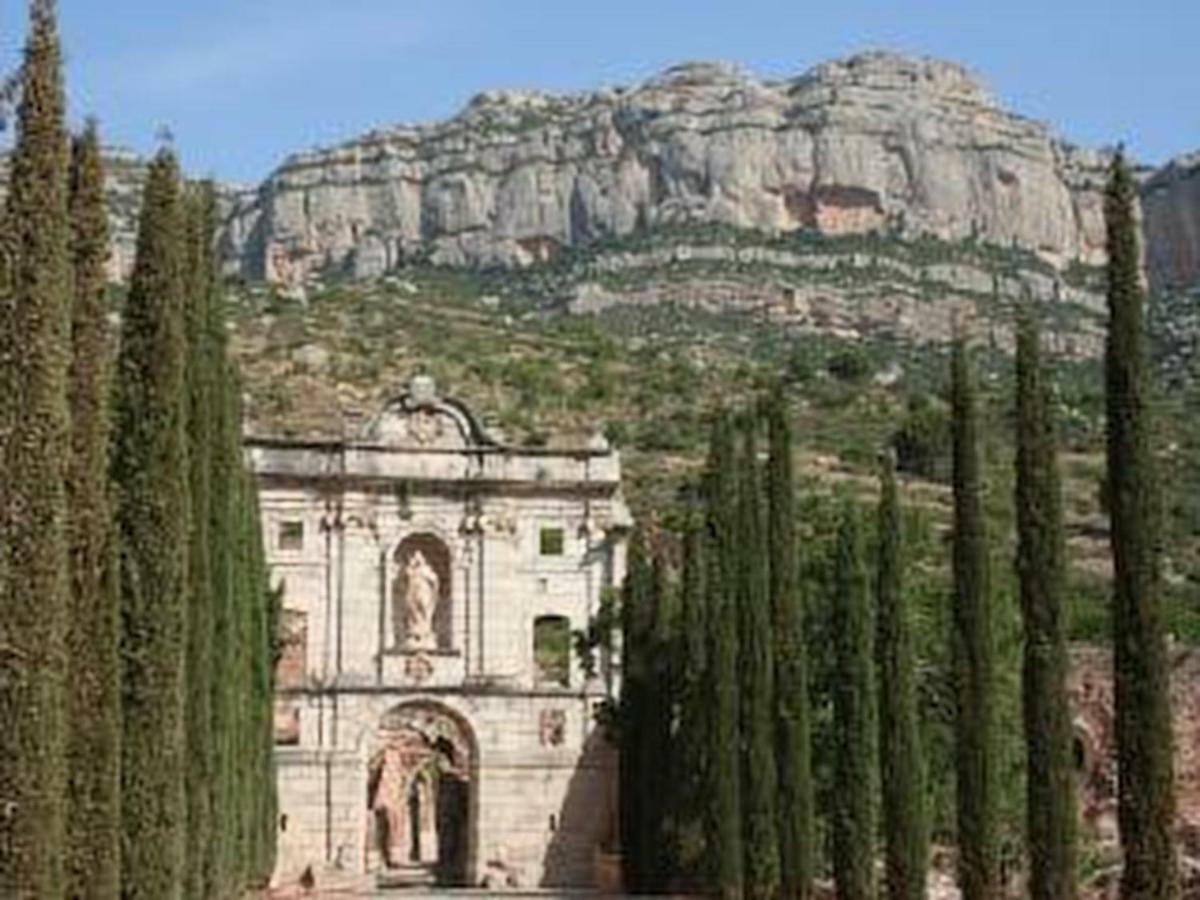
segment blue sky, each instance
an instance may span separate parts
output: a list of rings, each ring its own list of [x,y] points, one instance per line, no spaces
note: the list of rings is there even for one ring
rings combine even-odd
[[[69,97],[74,117],[96,114],[109,141],[149,151],[161,126],[171,128],[191,172],[250,182],[262,178],[289,152],[349,137],[374,126],[450,116],[480,89],[508,86],[568,90],[638,81],[669,64],[688,59],[728,59],[771,78],[798,73],[817,62],[864,48],[886,48],[952,58],[979,72],[1006,105],[1049,122],[1072,140],[1093,146],[1123,140],[1139,158],[1153,163],[1200,147],[1200,86],[1195,50],[1200,28],[1200,0],[890,0],[725,0],[265,0],[59,0],[69,62]],[[0,0],[0,48],[7,68],[15,61],[26,23],[22,0]]]

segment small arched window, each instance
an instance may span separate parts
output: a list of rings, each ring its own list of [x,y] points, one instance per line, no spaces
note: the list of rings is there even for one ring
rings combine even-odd
[[[540,683],[568,686],[570,675],[570,659],[571,639],[570,624],[567,617],[558,615],[545,615],[537,618],[534,623],[534,659],[536,680]]]

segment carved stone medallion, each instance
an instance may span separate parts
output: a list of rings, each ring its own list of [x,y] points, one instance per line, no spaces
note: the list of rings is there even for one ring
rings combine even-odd
[[[405,676],[420,685],[433,676],[433,663],[424,653],[409,657],[405,662],[404,671]]]
[[[425,447],[435,444],[443,437],[444,431],[443,417],[427,410],[417,410],[409,416],[408,430],[411,438],[419,446]]]

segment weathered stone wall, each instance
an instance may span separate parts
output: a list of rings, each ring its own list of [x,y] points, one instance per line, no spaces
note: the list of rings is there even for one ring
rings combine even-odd
[[[1102,648],[1075,647],[1072,652],[1073,661],[1069,686],[1075,718],[1076,755],[1081,783],[1081,809],[1087,833],[1103,845],[1114,846],[1118,839],[1116,811],[1117,771],[1112,662],[1111,652]],[[1183,855],[1200,865],[1200,652],[1192,648],[1175,648],[1171,654],[1171,695],[1174,715],[1177,806],[1177,824]]]

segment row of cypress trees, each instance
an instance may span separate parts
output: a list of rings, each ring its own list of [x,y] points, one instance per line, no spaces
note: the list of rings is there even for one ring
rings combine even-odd
[[[227,350],[214,251],[216,201],[212,186],[183,184],[173,153],[163,150],[150,167],[142,208],[135,263],[117,334],[113,334],[105,272],[109,249],[103,161],[95,124],[71,141],[65,123],[62,59],[53,0],[33,0],[10,188],[0,232],[0,764],[0,896],[114,898],[229,897],[270,872],[274,843],[274,781],[271,769],[271,701],[276,597],[268,589],[254,484],[244,465],[240,441],[240,386]]]
[[[620,712],[622,843],[627,888],[639,891],[691,888],[732,897],[808,897],[814,875],[814,811],[804,600],[800,587],[790,436],[783,399],[778,391],[760,412],[714,423],[709,462],[678,541],[684,553],[678,587],[667,583],[663,547],[651,548],[642,532],[634,538],[622,607],[623,679]],[[826,585],[833,614],[833,792],[829,814],[834,881],[843,900],[875,898],[876,840],[881,816],[886,893],[890,900],[918,900],[926,895],[929,841],[911,618],[906,602],[901,514],[892,459],[884,459],[871,590],[860,511],[844,500]],[[1148,415],[1149,395],[1132,177],[1120,156],[1114,163],[1105,205],[1109,227],[1108,486],[1114,565],[1114,630],[1120,823],[1125,863],[1120,896],[1129,900],[1179,896],[1174,851],[1171,723],[1159,605],[1156,490]],[[1022,703],[1026,741],[1026,828],[1029,896],[1035,900],[1073,900],[1077,895],[1077,802],[1073,777],[1065,613],[1066,559],[1051,380],[1045,369],[1036,314],[1022,308],[1017,321],[1016,441],[1017,572],[1023,625]],[[960,338],[951,351],[950,390],[953,411],[952,658],[959,881],[965,900],[993,900],[1005,892],[1000,855],[995,651],[977,395],[969,350]],[[764,417],[771,445],[762,486],[756,440]]]
[[[772,398],[760,415],[725,416],[714,426],[709,463],[702,484],[696,486],[682,541],[683,555],[679,585],[669,583],[662,554],[649,547],[641,531],[632,542],[622,605],[623,674],[620,716],[622,843],[627,888],[657,892],[678,886],[730,895],[807,897],[815,860],[806,666],[793,502],[790,435],[781,395]],[[757,437],[764,417],[772,448],[764,473],[758,462]],[[664,791],[660,777],[664,766],[671,775]]]
[[[1146,361],[1145,306],[1135,209],[1136,185],[1122,153],[1115,155],[1106,191],[1109,320],[1106,349],[1107,462],[1106,494],[1113,565],[1113,633],[1119,825],[1124,862],[1120,888],[1122,900],[1171,900],[1179,895],[1174,826],[1173,740],[1168,667],[1161,614],[1160,488],[1154,468],[1151,380]],[[1066,561],[1051,384],[1043,365],[1038,325],[1030,310],[1024,310],[1017,327],[1017,567],[1023,623],[1022,703],[1026,741],[1026,834],[1030,897],[1034,900],[1073,900],[1077,895],[1077,804],[1072,772],[1071,726],[1066,684],[1069,661],[1064,624]],[[952,371],[954,418],[954,655],[957,702],[958,826],[961,883],[965,900],[989,900],[1003,895],[997,831],[997,764],[987,539],[982,512],[976,402],[966,347],[960,339],[954,348]]]

